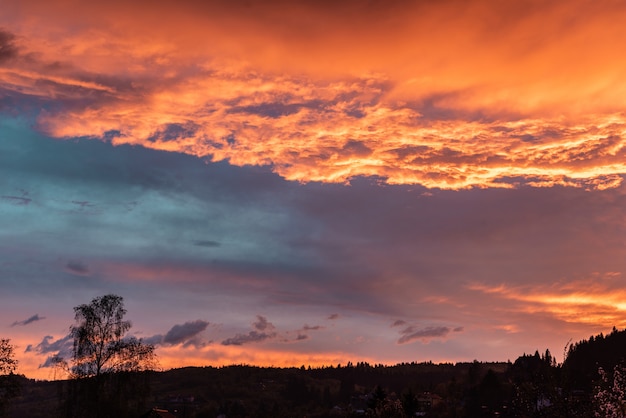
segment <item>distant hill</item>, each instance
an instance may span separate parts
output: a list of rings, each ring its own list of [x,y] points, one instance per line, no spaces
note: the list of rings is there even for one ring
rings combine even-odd
[[[168,411],[176,417],[201,418],[224,416],[229,418],[260,417],[347,417],[351,416],[390,417],[424,416],[429,417],[478,417],[489,416],[512,417],[594,417],[597,409],[593,396],[599,383],[598,367],[611,372],[615,365],[623,364],[626,358],[626,332],[614,329],[610,334],[593,336],[569,346],[565,362],[559,365],[549,352],[522,355],[514,362],[485,363],[477,361],[457,364],[407,363],[389,366],[360,363],[318,368],[267,368],[244,365],[221,367],[189,367],[160,372],[148,372],[119,376],[115,379],[135,379],[137,392],[118,394],[120,398],[113,398],[124,412],[114,417],[158,416],[158,412],[148,413],[154,408]],[[15,418],[72,417],[72,396],[80,396],[80,381],[36,381],[21,377],[22,394],[12,405],[9,416]],[[94,404],[94,409],[103,418],[108,415]]]
[[[417,411],[430,411],[429,416],[447,416],[434,414],[437,409],[442,413],[449,409],[460,409],[469,388],[480,383],[488,373],[496,373],[502,380],[511,363],[479,363],[436,364],[428,363],[406,363],[393,366],[371,365],[364,363],[349,364],[344,366],[316,368],[266,368],[243,365],[223,367],[189,367],[160,372],[148,372],[151,392],[144,405],[146,411],[154,407],[167,410],[180,417],[216,417],[221,414],[230,417],[312,417],[347,416],[354,410],[368,407],[369,398],[377,390],[385,396],[379,402],[402,404]],[[13,404],[10,416],[16,418],[34,418],[64,415],[63,403],[68,393],[69,381],[36,381],[23,378],[22,383],[22,395]]]

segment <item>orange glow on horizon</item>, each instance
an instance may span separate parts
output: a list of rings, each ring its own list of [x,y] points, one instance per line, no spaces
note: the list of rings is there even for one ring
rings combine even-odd
[[[382,360],[371,357],[360,356],[356,357],[352,354],[339,352],[298,352],[286,350],[281,351],[257,345],[253,347],[245,346],[232,346],[210,345],[200,349],[193,348],[187,349],[179,346],[171,347],[157,347],[158,370],[165,371],[171,369],[186,367],[224,367],[234,365],[242,365],[285,368],[306,366],[317,367],[345,365],[349,362],[355,363],[361,361],[373,364],[380,364]],[[67,378],[67,373],[60,369],[39,367],[45,360],[45,356],[24,355],[22,350],[17,350],[16,357],[19,362],[17,372],[33,379],[48,380],[62,379]],[[10,342],[19,348],[23,348],[23,342],[14,340]],[[395,362],[382,362],[389,365]]]
[[[160,361],[160,365],[163,370],[188,366],[207,366],[220,367],[232,365],[247,365],[263,367],[278,367],[283,368],[307,366],[313,367],[334,366],[338,364],[344,365],[350,362],[366,361],[374,364],[378,361],[374,358],[360,357],[356,360],[351,353],[330,352],[316,353],[297,352],[286,350],[280,351],[258,345],[253,348],[244,346],[208,346],[201,350],[188,350],[178,347],[160,347],[157,351]]]

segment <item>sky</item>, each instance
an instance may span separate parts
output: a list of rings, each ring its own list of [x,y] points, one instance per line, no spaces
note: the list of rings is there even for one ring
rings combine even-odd
[[[155,346],[161,368],[210,365],[315,366],[363,361],[386,364],[409,362],[513,361],[522,354],[549,349],[560,362],[567,343],[626,326],[626,118],[623,101],[626,96],[626,3],[619,1],[374,0],[152,1],[4,0],[0,17],[0,335],[15,344],[19,373],[46,380],[60,377],[50,363],[51,355],[71,356],[70,326],[74,323],[74,307],[111,292],[123,296],[132,334]]]

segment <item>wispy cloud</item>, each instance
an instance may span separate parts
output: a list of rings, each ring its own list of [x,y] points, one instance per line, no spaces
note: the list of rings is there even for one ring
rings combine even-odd
[[[192,243],[196,246],[210,248],[214,247],[218,247],[221,245],[220,242],[215,241],[211,240],[197,240]]]
[[[87,265],[82,262],[78,261],[68,261],[65,266],[65,270],[69,273],[79,276],[87,276],[91,273]]]
[[[223,340],[221,344],[226,346],[231,345],[244,345],[244,344],[260,342],[274,338],[278,335],[273,324],[268,321],[264,316],[257,315],[257,320],[251,326],[255,329],[245,334],[237,334],[233,337]]]
[[[20,326],[25,326],[34,322],[36,322],[47,318],[40,316],[38,315],[40,314],[36,314],[24,320],[20,321],[16,321],[12,323],[11,327]]]
[[[413,342],[420,339],[423,342],[427,342],[435,338],[444,338],[452,332],[459,332],[463,331],[463,327],[458,327],[452,328],[445,326],[435,326],[421,327],[413,325],[403,328],[400,332],[401,336],[396,343],[400,344],[404,344]]]
[[[16,196],[2,195],[4,196],[0,196],[0,199],[7,202],[12,204],[25,206],[30,204],[32,201],[32,199],[25,196]]]
[[[312,326],[306,325],[304,325],[302,329],[304,331],[315,331],[319,330],[324,329],[324,327],[319,325]]]

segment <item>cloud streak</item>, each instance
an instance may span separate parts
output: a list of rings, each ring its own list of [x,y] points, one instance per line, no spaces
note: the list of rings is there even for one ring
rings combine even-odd
[[[88,276],[90,273],[89,267],[83,263],[78,261],[68,261],[65,266],[65,269],[68,273],[79,276]]]
[[[495,298],[506,300],[509,304],[509,310],[527,314],[541,314],[571,324],[601,326],[605,324],[612,324],[621,328],[626,326],[626,306],[623,302],[626,292],[620,287],[615,287],[614,280],[621,275],[613,272],[602,275],[594,274],[591,280],[582,280],[532,287],[524,286],[472,284],[468,289],[480,292]]]
[[[25,326],[35,322],[47,319],[44,317],[39,316],[39,314],[36,314],[24,320],[20,321],[16,321],[12,323],[11,327],[20,326]]]
[[[453,332],[459,332],[463,331],[463,327],[452,328],[445,326],[436,326],[420,327],[415,325],[411,325],[404,328],[400,331],[401,336],[396,343],[401,344],[407,344],[419,340],[426,343],[435,338],[444,338]]]

